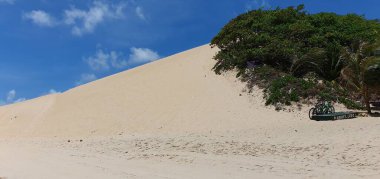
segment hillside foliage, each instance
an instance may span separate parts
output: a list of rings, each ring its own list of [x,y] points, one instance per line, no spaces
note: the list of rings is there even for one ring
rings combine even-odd
[[[230,21],[211,41],[211,46],[221,49],[214,58],[217,62],[213,69],[218,74],[230,70],[238,70],[237,76],[248,82],[249,86],[259,85],[264,82],[269,85],[264,85],[266,93],[267,104],[283,103],[288,105],[292,101],[298,101],[302,98],[314,97],[322,98],[321,91],[308,95],[302,92],[304,85],[310,83],[307,78],[310,73],[314,74],[325,84],[330,83],[337,84],[339,88],[352,91],[352,95],[335,96],[336,99],[353,102],[364,98],[368,100],[365,92],[368,87],[378,86],[380,74],[378,61],[374,60],[373,51],[380,46],[380,24],[374,20],[368,20],[361,16],[354,14],[340,15],[333,13],[326,13],[310,14],[304,10],[304,5],[296,7],[280,8],[269,10],[258,9],[243,14]],[[272,68],[275,72],[263,69]],[[292,91],[288,94],[283,94],[284,91]],[[326,89],[330,85],[324,85]],[[273,75],[264,74],[269,72]]]

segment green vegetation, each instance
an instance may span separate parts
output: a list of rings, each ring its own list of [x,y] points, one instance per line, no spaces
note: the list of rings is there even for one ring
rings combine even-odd
[[[267,105],[272,104],[274,105],[279,102],[290,106],[290,102],[293,101],[298,102],[300,99],[300,97],[306,98],[309,94],[310,90],[316,86],[316,84],[310,81],[308,81],[289,75],[287,75],[276,79],[272,81],[269,87],[265,90],[266,94],[266,99],[267,99],[266,103]]]
[[[373,58],[375,59],[368,60],[366,64],[365,63],[365,68],[367,69],[364,74],[364,83],[368,85],[368,86],[375,87],[380,87],[380,75],[379,77],[380,71],[380,59],[378,58]]]
[[[217,62],[213,69],[218,74],[228,70],[238,69],[237,76],[247,82],[249,89],[256,85],[264,89],[267,106],[279,103],[290,105],[292,101],[297,102],[303,99],[316,98],[333,100],[342,103],[351,108],[361,108],[362,106],[353,101],[363,101],[370,113],[369,103],[370,97],[368,88],[379,88],[380,62],[373,57],[373,50],[380,46],[380,25],[377,21],[367,20],[363,17],[355,14],[339,15],[332,13],[326,13],[310,14],[305,11],[303,5],[282,9],[264,10],[260,9],[248,12],[237,17],[227,24],[211,42],[212,46],[221,49],[214,57]]]

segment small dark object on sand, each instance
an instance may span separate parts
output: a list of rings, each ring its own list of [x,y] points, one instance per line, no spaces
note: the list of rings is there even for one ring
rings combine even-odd
[[[80,142],[83,142],[82,138],[81,140],[80,138]]]
[[[66,141],[70,143],[71,141],[70,140]]]

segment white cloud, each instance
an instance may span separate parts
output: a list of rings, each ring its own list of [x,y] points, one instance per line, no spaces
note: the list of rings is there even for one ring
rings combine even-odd
[[[110,63],[113,68],[117,68],[118,69],[126,67],[128,64],[127,60],[124,58],[122,53],[121,52],[111,51],[109,55],[110,57]]]
[[[49,94],[56,94],[61,92],[54,90],[56,89],[50,89],[48,93]]]
[[[15,0],[0,0],[0,4],[1,3],[14,4]]]
[[[80,36],[94,32],[97,27],[101,24],[107,21],[117,19],[121,19],[125,17],[126,2],[122,2],[115,4],[109,2],[105,0],[94,0],[92,4],[86,9],[80,8],[73,6],[71,8],[63,10],[63,18],[56,18],[48,13],[44,11],[40,10],[34,10],[26,13],[21,16],[25,19],[31,20],[34,23],[40,26],[50,27],[57,26],[67,26],[71,28],[71,32],[73,35]],[[141,8],[139,6],[136,10],[139,18],[145,18]],[[12,2],[15,0],[0,0],[0,2]]]
[[[262,8],[266,9],[264,8],[269,8],[271,7],[270,3],[266,0],[250,0],[246,5],[246,10],[249,11],[255,9]]]
[[[95,53],[95,55],[85,58],[84,60],[93,71],[106,71],[112,69],[119,69],[127,67],[128,65],[132,65],[145,63],[149,62],[154,61],[160,58],[160,57],[157,52],[147,48],[138,48],[132,47],[130,50],[130,54],[128,60],[123,54],[123,53],[115,51],[112,51],[108,53],[100,49]]]
[[[3,105],[16,103],[21,102],[26,100],[26,98],[16,98],[16,90],[10,90],[6,95],[6,99],[4,100],[0,100],[0,105]]]
[[[146,20],[146,18],[144,14],[143,9],[139,6],[135,8],[137,9],[135,11],[137,16],[142,20]]]
[[[144,48],[137,48],[133,47],[129,50],[131,50],[131,53],[129,57],[129,63],[135,64],[139,63],[143,63],[150,62],[154,61],[160,58],[160,57],[157,52],[150,50],[152,49]]]
[[[26,98],[18,98],[17,100],[13,101],[13,103],[17,103],[22,102],[26,100]]]
[[[16,91],[14,90],[12,90],[8,92],[6,98],[6,102],[9,102],[7,103],[14,101],[14,99],[16,96]]]
[[[51,89],[46,92],[42,93],[41,97],[42,96],[53,94],[57,94],[61,93],[61,92],[54,89]]]
[[[109,55],[104,53],[102,50],[98,50],[94,56],[91,56],[86,59],[85,60],[92,70],[99,71],[104,70],[108,70],[110,68],[108,63]]]
[[[102,50],[98,50],[94,56],[91,56],[85,59],[85,60],[91,69],[95,71],[103,71],[108,70],[112,67],[113,68],[118,68],[116,69],[122,68],[128,65],[126,60],[123,58],[123,54],[119,52],[113,51],[106,53]]]
[[[94,74],[84,73],[86,74],[82,74],[80,80],[75,83],[77,86],[93,81],[97,79],[96,75]]]
[[[107,19],[117,19],[123,17],[123,11],[125,7],[125,4],[112,5],[104,3],[100,1],[94,1],[93,5],[87,10],[83,10],[73,7],[69,10],[65,10],[64,13],[65,15],[64,20],[64,24],[72,26],[72,33],[75,35],[80,36],[84,34],[93,32],[97,25],[98,25]]]
[[[84,84],[93,81],[97,79],[97,72],[105,71],[113,69],[119,69],[127,67],[129,65],[137,65],[145,63],[154,61],[160,58],[157,52],[147,48],[139,48],[131,47],[129,58],[125,58],[122,52],[113,51],[107,52],[99,48],[94,55],[83,59],[91,69],[94,73],[86,73],[82,74],[80,79],[74,84],[79,85]]]
[[[26,13],[23,16],[24,19],[28,19],[32,21],[34,23],[40,26],[44,26],[51,27],[55,26],[57,23],[54,19],[53,17],[52,17],[47,13],[41,10],[33,10],[33,11]]]

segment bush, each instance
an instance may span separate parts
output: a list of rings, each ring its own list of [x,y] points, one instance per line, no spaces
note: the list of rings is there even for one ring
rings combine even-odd
[[[338,99],[340,103],[341,103],[347,107],[349,109],[355,109],[362,110],[365,108],[362,105],[357,103],[350,99],[342,97],[339,97]]]
[[[340,103],[344,105],[350,109],[363,109],[363,106],[350,99],[352,96],[349,91],[341,87],[337,84],[333,82],[326,82],[320,83],[312,77],[303,79],[304,78],[297,78],[293,76],[289,75],[284,76],[273,79],[265,89],[264,92],[264,97],[266,100],[266,105],[275,105],[280,104],[291,105],[291,102],[298,102],[302,99],[312,99],[312,98],[321,100],[334,101]]]
[[[380,44],[380,23],[366,19],[362,16],[354,14],[340,15],[333,13],[308,14],[304,9],[304,5],[296,7],[280,8],[268,10],[254,10],[243,14],[230,21],[211,41],[211,46],[220,48],[214,58],[217,61],[213,69],[218,75],[227,70],[238,69],[237,76],[246,82],[250,91],[255,86],[263,88],[267,105],[275,105],[279,103],[289,105],[302,99],[314,98],[339,102],[350,108],[362,108],[353,101],[365,96],[341,87],[337,83],[349,85],[353,83],[359,92],[364,83],[371,87],[380,86],[378,78],[380,71],[380,63],[367,60],[371,58],[371,51]],[[361,61],[370,62],[362,80]],[[309,78],[307,74],[313,74],[318,76]]]
[[[317,85],[311,81],[307,81],[303,79],[294,77],[290,75],[287,75],[274,80],[273,80],[268,88],[264,90],[265,94],[264,96],[266,100],[266,105],[274,105],[278,103],[289,105],[293,102],[297,102],[302,98],[300,97],[305,98],[309,97],[309,91]]]
[[[243,82],[247,82],[247,86],[250,92],[251,92],[253,87],[256,86],[258,86],[260,88],[267,88],[273,80],[285,75],[285,73],[282,73],[275,69],[271,67],[266,65],[262,65],[255,68],[247,69],[247,70],[241,78]]]

